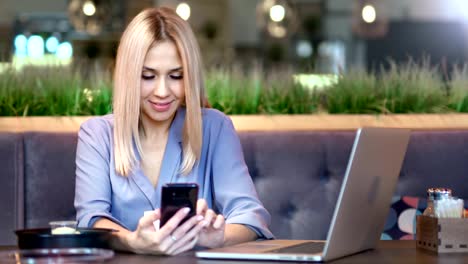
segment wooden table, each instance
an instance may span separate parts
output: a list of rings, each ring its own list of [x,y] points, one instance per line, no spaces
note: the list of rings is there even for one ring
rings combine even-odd
[[[427,251],[416,249],[415,245],[415,241],[381,241],[377,249],[335,260],[329,263],[382,263],[422,263],[426,264],[435,263],[468,263],[468,253],[442,254],[437,254]],[[249,261],[213,260],[197,259],[192,252],[188,252],[182,255],[173,257],[165,257],[142,255],[131,254],[116,252],[114,258],[104,263],[118,263],[125,264],[129,263],[136,264],[211,264],[219,263],[228,264],[241,264],[254,263],[258,264],[269,263],[273,264],[286,263],[304,263],[302,262],[285,262],[263,261]],[[2,247],[3,250],[8,249],[7,247]]]

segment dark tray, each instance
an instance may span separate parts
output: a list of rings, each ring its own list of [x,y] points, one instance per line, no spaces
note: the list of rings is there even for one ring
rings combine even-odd
[[[50,228],[40,228],[36,229],[25,229],[16,231],[18,246],[21,249],[55,248],[99,248],[110,249],[110,240],[112,232],[117,232],[117,230],[97,228],[76,228],[81,234],[52,235]]]

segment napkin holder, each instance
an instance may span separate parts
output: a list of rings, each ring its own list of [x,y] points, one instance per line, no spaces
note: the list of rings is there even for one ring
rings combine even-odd
[[[439,253],[447,253],[468,252],[468,218],[438,218],[421,215],[417,216],[416,235],[416,244],[417,248],[428,250]]]

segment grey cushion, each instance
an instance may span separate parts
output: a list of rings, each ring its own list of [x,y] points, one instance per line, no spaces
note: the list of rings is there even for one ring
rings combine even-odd
[[[48,227],[49,221],[56,220],[71,220],[75,219],[75,210],[73,205],[75,184],[75,159],[77,139],[76,133],[36,133],[33,132],[24,134],[25,168],[25,228]]]
[[[322,132],[248,132],[240,135],[244,150],[248,167],[253,178],[260,198],[272,216],[271,230],[279,238],[312,239],[325,239],[343,176],[340,172],[346,164],[351,146],[348,141],[353,139],[354,132],[349,132],[337,137],[334,133]],[[336,166],[329,167],[329,162],[336,163],[335,156],[330,154],[329,149],[335,149],[335,145],[340,150],[339,157],[346,157]]]
[[[0,168],[0,207],[2,212],[0,222],[0,245],[10,245],[16,243],[16,237],[13,231],[17,229],[21,228],[23,219],[22,202],[23,159],[23,151],[22,136],[21,134],[2,132],[0,135],[0,159],[1,163]]]
[[[467,199],[468,195],[468,130],[462,130],[460,131],[414,131],[411,136],[408,148],[397,187],[397,194],[411,196],[426,197],[426,189],[432,187],[445,187],[453,189],[454,195]]]

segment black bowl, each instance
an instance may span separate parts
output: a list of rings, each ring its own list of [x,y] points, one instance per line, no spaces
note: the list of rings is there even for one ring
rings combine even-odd
[[[51,228],[40,228],[36,229],[30,229],[16,230],[15,232],[17,236],[18,246],[21,249],[55,248],[99,248],[110,249],[110,239],[113,232],[117,232],[116,230],[99,228],[77,228],[78,234],[51,235]]]

